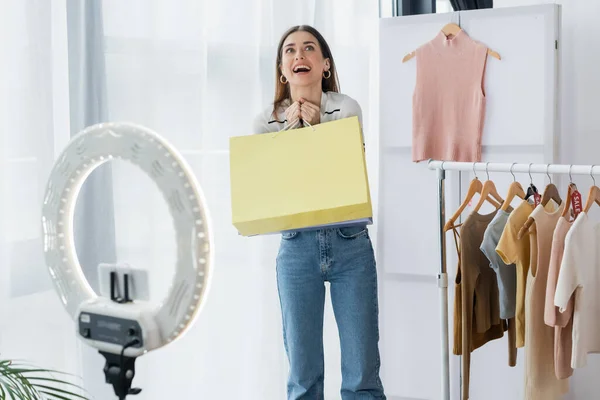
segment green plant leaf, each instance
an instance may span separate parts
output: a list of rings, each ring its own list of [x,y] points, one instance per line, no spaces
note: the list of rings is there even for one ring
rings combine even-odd
[[[48,388],[52,388],[49,386],[44,386],[35,382],[50,382],[75,388],[79,389],[86,393],[88,392],[85,389],[78,385],[74,383],[60,379],[52,378],[54,377],[31,376],[27,376],[28,381],[32,383],[35,388],[42,388],[40,387]],[[64,392],[66,393],[79,398],[84,399],[88,398],[71,392]]]
[[[44,391],[41,392],[49,396],[52,396],[52,398],[63,400],[73,400],[70,398],[55,394]]]
[[[15,394],[19,395],[21,399],[26,400],[30,400],[32,397],[32,393],[31,386],[22,376],[18,374],[14,374],[12,369],[9,364],[4,363],[0,369],[0,385],[3,381],[3,383],[6,387],[11,395]]]
[[[12,398],[12,396],[18,395],[17,399],[29,400],[30,396],[25,392],[23,388],[19,383],[13,376],[6,374],[3,378],[4,384]]]
[[[11,389],[13,388],[7,387],[8,392],[10,396],[10,399],[13,400],[18,400],[17,396],[16,398],[15,396],[15,392]]]
[[[19,400],[19,398],[17,395],[17,394],[11,385],[7,385],[6,388],[11,397],[11,400]]]
[[[44,393],[49,393],[45,391],[42,391],[42,389],[50,390],[61,394],[66,395],[72,396],[72,398],[86,399],[86,397],[80,395],[69,391],[45,385],[35,385]],[[52,394],[55,396],[60,396],[57,394]]]
[[[28,367],[22,364],[13,363],[11,368],[9,369],[13,371],[26,372],[42,372],[57,373],[65,375],[73,375],[65,372],[42,368],[30,366]]]
[[[71,382],[61,380],[52,378],[43,377],[39,377],[35,376],[37,377],[28,377],[29,382],[30,381],[46,381],[58,383],[67,385],[72,386],[85,391],[83,388],[78,385]]]
[[[0,379],[0,384],[4,386],[10,395],[12,399],[17,393],[20,394],[18,386],[16,383],[10,376],[6,375],[2,376],[0,374],[1,381]]]
[[[39,368],[31,365],[23,365],[26,363],[15,363],[14,360],[0,360],[0,400],[42,400],[50,398],[61,400],[88,399],[88,397],[69,391],[68,388],[75,388],[84,393],[88,394],[87,391],[80,386],[67,380],[59,379],[54,376],[54,374],[74,377],[75,375],[55,370]],[[65,389],[48,385],[53,383],[59,385],[65,385]]]
[[[41,372],[51,374],[56,374],[68,376],[76,378],[80,378],[78,376],[70,373],[49,369],[31,368],[33,369],[31,369],[22,368],[18,370],[22,372],[22,373]]]

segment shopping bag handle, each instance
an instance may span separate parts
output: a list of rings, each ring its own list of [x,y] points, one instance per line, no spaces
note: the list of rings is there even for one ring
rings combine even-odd
[[[300,120],[298,118],[293,124],[284,126],[285,127],[280,130],[272,134],[272,138],[275,138],[278,134],[287,130],[290,129],[298,124]],[[313,132],[314,131],[316,130],[314,126],[309,123],[308,121],[304,121],[308,126],[312,128]]]

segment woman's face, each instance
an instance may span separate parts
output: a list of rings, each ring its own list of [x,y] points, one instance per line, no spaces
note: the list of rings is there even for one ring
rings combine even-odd
[[[298,31],[291,34],[285,39],[282,50],[282,62],[280,67],[283,74],[291,86],[308,86],[320,84],[324,72],[330,69],[329,60],[323,58],[322,51],[316,38],[308,32],[302,31]]]

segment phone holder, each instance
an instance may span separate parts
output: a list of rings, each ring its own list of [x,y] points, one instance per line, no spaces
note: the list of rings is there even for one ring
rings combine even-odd
[[[101,263],[98,268],[98,278],[101,296],[111,298],[110,300],[127,302],[134,299],[144,301],[150,301],[148,270],[135,268],[126,263],[115,264]]]

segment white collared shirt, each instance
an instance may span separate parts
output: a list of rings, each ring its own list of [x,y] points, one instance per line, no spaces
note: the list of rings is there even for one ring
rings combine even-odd
[[[362,111],[357,101],[346,95],[335,92],[323,92],[321,97],[320,116],[320,123],[328,122],[348,117],[357,116],[362,130]],[[262,133],[277,132],[287,126],[285,111],[290,104],[290,100],[285,100],[277,111],[276,119],[273,115],[273,108],[272,106],[264,110],[255,118],[253,126],[253,133],[257,134]]]

